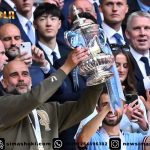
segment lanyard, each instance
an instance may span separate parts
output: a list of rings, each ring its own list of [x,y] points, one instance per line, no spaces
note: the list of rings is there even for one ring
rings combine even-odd
[[[31,119],[29,115],[28,116],[33,129],[35,136],[36,139],[38,143],[38,150],[44,150],[44,148],[42,144],[42,140],[40,126],[38,117],[36,109],[32,110],[32,112],[34,117],[35,123],[35,128],[34,126]]]

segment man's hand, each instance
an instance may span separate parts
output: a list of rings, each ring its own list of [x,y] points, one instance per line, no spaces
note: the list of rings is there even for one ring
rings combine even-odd
[[[107,102],[102,104],[104,105],[100,107],[97,106],[96,108],[97,110],[101,115],[100,117],[106,118],[104,117],[109,113],[107,112],[111,111],[111,107],[109,102]]]
[[[140,98],[144,104],[147,110],[150,111],[150,91],[148,90],[146,90],[146,94],[147,100],[144,100],[146,99],[142,96],[140,96]]]
[[[81,62],[86,59],[87,59],[89,54],[87,49],[79,48],[80,47],[76,48],[72,51],[71,52],[68,56],[64,64],[61,68],[67,75],[74,67],[75,67]]]
[[[22,61],[28,66],[31,66],[32,62],[32,56],[27,53],[28,52],[25,52],[19,55],[14,59]]]
[[[62,8],[64,4],[64,0],[48,0],[44,2],[47,2],[48,1],[49,3],[54,4],[61,9],[62,9]]]
[[[148,125],[146,120],[145,119],[144,115],[144,111],[139,108],[137,109],[136,109],[132,115],[132,119],[138,120],[137,121],[137,122],[142,130],[146,131],[147,129],[148,131]]]
[[[139,108],[140,108],[140,104],[136,105],[135,104],[139,101],[137,100],[136,100],[131,103],[127,105],[128,104],[125,104],[123,112],[126,114],[130,121],[131,119],[132,121],[132,116],[135,110]]]
[[[40,67],[45,67],[48,63],[49,62],[45,59],[44,52],[38,48],[34,45],[32,47],[32,59],[40,65]]]

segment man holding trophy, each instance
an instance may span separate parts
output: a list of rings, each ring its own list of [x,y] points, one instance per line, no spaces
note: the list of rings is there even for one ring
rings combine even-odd
[[[111,101],[111,105],[114,111],[116,107],[121,107],[121,99],[124,99],[124,97],[121,85],[119,79],[118,73],[115,66],[113,56],[109,47],[106,42],[106,36],[105,36],[103,31],[97,24],[90,21],[80,14],[79,13],[75,6],[73,6],[75,19],[74,20],[73,25],[71,31],[67,31],[65,34],[65,38],[69,46],[73,48],[78,47],[83,47],[88,49],[90,54],[87,60],[83,61],[78,67],[79,73],[84,76],[87,76],[87,86],[90,86],[103,83],[104,82],[106,83]],[[111,72],[110,70],[111,67]]]

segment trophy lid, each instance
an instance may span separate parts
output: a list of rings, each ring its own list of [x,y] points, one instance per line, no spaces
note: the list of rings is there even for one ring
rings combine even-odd
[[[73,29],[82,27],[83,26],[84,26],[86,18],[80,18],[78,14],[80,13],[79,10],[78,11],[75,5],[73,5],[73,15],[77,17],[76,18],[74,22],[73,23]]]

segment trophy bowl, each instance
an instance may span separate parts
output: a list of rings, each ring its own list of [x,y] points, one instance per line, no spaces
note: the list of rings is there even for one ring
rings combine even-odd
[[[86,81],[87,86],[90,86],[98,84],[105,82],[111,77],[113,76],[113,74],[110,70],[110,69],[114,62],[114,57],[111,55],[105,54],[103,51],[103,49],[106,43],[106,37],[104,33],[103,29],[100,28],[98,24],[92,23],[87,22],[85,18],[81,18],[79,17],[77,12],[75,12],[75,14],[77,17],[77,19],[73,22],[73,26],[71,30],[66,32],[65,32],[64,36],[67,43],[71,48],[81,47],[82,48],[87,48],[89,52],[89,57],[85,60],[81,62],[78,66],[79,73],[84,76],[87,76],[87,83]]]
[[[93,58],[93,56],[89,56],[87,60],[84,61],[79,64],[79,73],[84,76],[88,76],[86,84],[88,85],[86,86],[90,86],[98,84],[105,82],[111,77],[113,76],[113,73],[110,71],[109,71],[114,61],[114,57],[113,59],[112,55],[106,55],[101,54],[97,55],[97,58]]]

